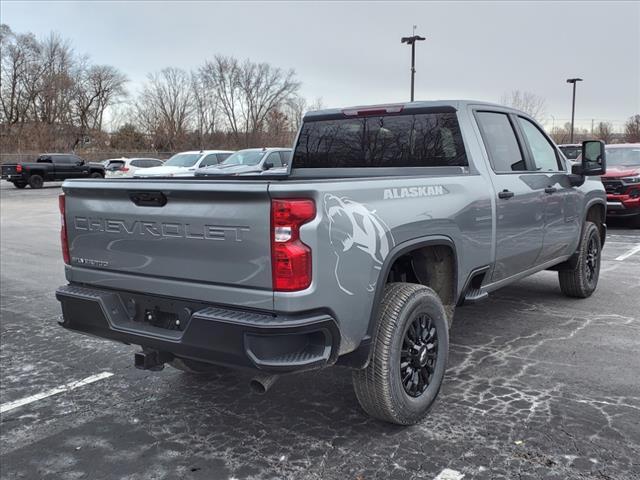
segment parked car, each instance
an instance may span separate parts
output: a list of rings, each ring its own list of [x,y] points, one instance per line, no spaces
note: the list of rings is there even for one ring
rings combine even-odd
[[[607,173],[601,178],[607,193],[607,217],[612,218],[625,218],[634,226],[640,228],[640,143],[634,144],[612,144],[606,146],[607,158]]]
[[[582,144],[562,144],[557,146],[561,150],[565,157],[573,163],[577,161],[579,155],[581,154]]]
[[[230,156],[234,152],[222,150],[204,150],[200,151],[190,151],[178,153],[170,158],[161,166],[148,168],[134,172],[134,177],[163,177],[192,176],[198,168],[207,166],[216,165]]]
[[[219,175],[250,175],[273,174],[281,174],[286,173],[292,150],[284,148],[252,148],[238,151],[219,164],[198,169],[195,174],[196,176]]]
[[[162,166],[165,163],[161,160],[153,158],[123,158],[117,159],[110,159],[105,162],[106,178],[131,177],[138,169],[145,169]]]
[[[280,179],[247,177],[174,180],[170,183],[98,182],[91,189],[82,179],[65,182],[61,199],[62,247],[68,284],[57,289],[66,329],[143,347],[133,358],[136,368],[160,370],[166,363],[194,374],[216,371],[216,364],[253,370],[252,388],[264,393],[281,374],[341,365],[352,369],[355,393],[366,413],[396,424],[414,424],[424,417],[437,397],[446,370],[450,328],[456,306],[485,299],[491,292],[541,270],[557,270],[561,292],[570,297],[587,298],[596,290],[605,235],[606,194],[599,177],[605,170],[604,143],[597,141],[584,143],[585,160],[571,173],[558,149],[535,120],[520,111],[492,104],[463,101],[426,102],[326,110],[306,114],[293,153],[290,175]],[[237,158],[255,158],[241,152]]]
[[[41,188],[46,181],[60,181],[72,178],[103,178],[106,170],[102,164],[86,162],[81,158],[73,154],[64,154],[50,153],[38,156],[35,162],[12,164],[2,164],[1,169],[1,178],[13,183],[16,188],[24,188],[28,185],[34,189]]]

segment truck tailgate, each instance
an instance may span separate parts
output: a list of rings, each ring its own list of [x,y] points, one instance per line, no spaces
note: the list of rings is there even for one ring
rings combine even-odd
[[[18,174],[17,169],[17,165],[15,164],[6,164],[1,166],[1,178],[5,178],[12,175],[16,175]]]
[[[71,266],[140,276],[246,288],[271,289],[270,238],[270,202],[267,182],[231,181],[155,181],[115,180],[91,181],[78,180],[65,182],[63,187],[66,197],[66,220],[71,261]]]

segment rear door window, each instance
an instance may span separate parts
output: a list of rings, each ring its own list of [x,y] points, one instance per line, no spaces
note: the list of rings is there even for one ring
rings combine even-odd
[[[291,152],[289,152],[281,151],[280,154],[282,161],[282,165],[284,166],[288,166],[291,156]]]
[[[272,152],[267,158],[265,162],[269,162],[270,163],[275,167],[281,167],[282,165],[281,157],[280,156],[280,152]]]
[[[477,112],[476,114],[482,137],[488,153],[490,162],[494,171],[502,173],[525,171],[527,168],[524,160],[524,156],[519,144],[512,124],[507,114],[496,112]]]
[[[350,168],[373,167],[414,167],[467,166],[468,163],[456,115],[455,113],[422,113],[418,114],[388,115],[338,119],[307,121],[303,124],[293,156],[292,166],[297,169],[302,168]]]
[[[201,167],[205,167],[209,166],[216,165],[220,162],[219,161],[217,154],[213,153],[206,156],[201,162],[199,166]]]
[[[110,161],[105,167],[106,170],[111,171],[116,171],[124,167],[125,163],[124,161]]]

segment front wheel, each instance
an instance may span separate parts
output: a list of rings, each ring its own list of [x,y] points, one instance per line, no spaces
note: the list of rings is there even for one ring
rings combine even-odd
[[[566,296],[577,298],[586,298],[592,295],[596,288],[598,283],[601,260],[601,243],[600,234],[597,226],[591,222],[586,222],[584,226],[578,253],[578,259],[575,268],[571,270],[562,270],[558,272],[559,282],[561,290]]]
[[[445,373],[449,343],[447,316],[439,296],[431,289],[422,285],[406,283],[391,283],[386,286],[379,310],[371,360],[366,368],[353,373],[354,390],[363,409],[371,416],[389,422],[401,425],[415,424],[425,417],[438,395]]]

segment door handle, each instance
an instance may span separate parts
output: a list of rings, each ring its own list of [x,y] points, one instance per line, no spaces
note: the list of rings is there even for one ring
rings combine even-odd
[[[514,196],[514,192],[505,189],[497,194],[500,199],[506,199],[511,198]]]
[[[549,186],[544,189],[545,193],[550,194],[557,192],[557,188]]]

